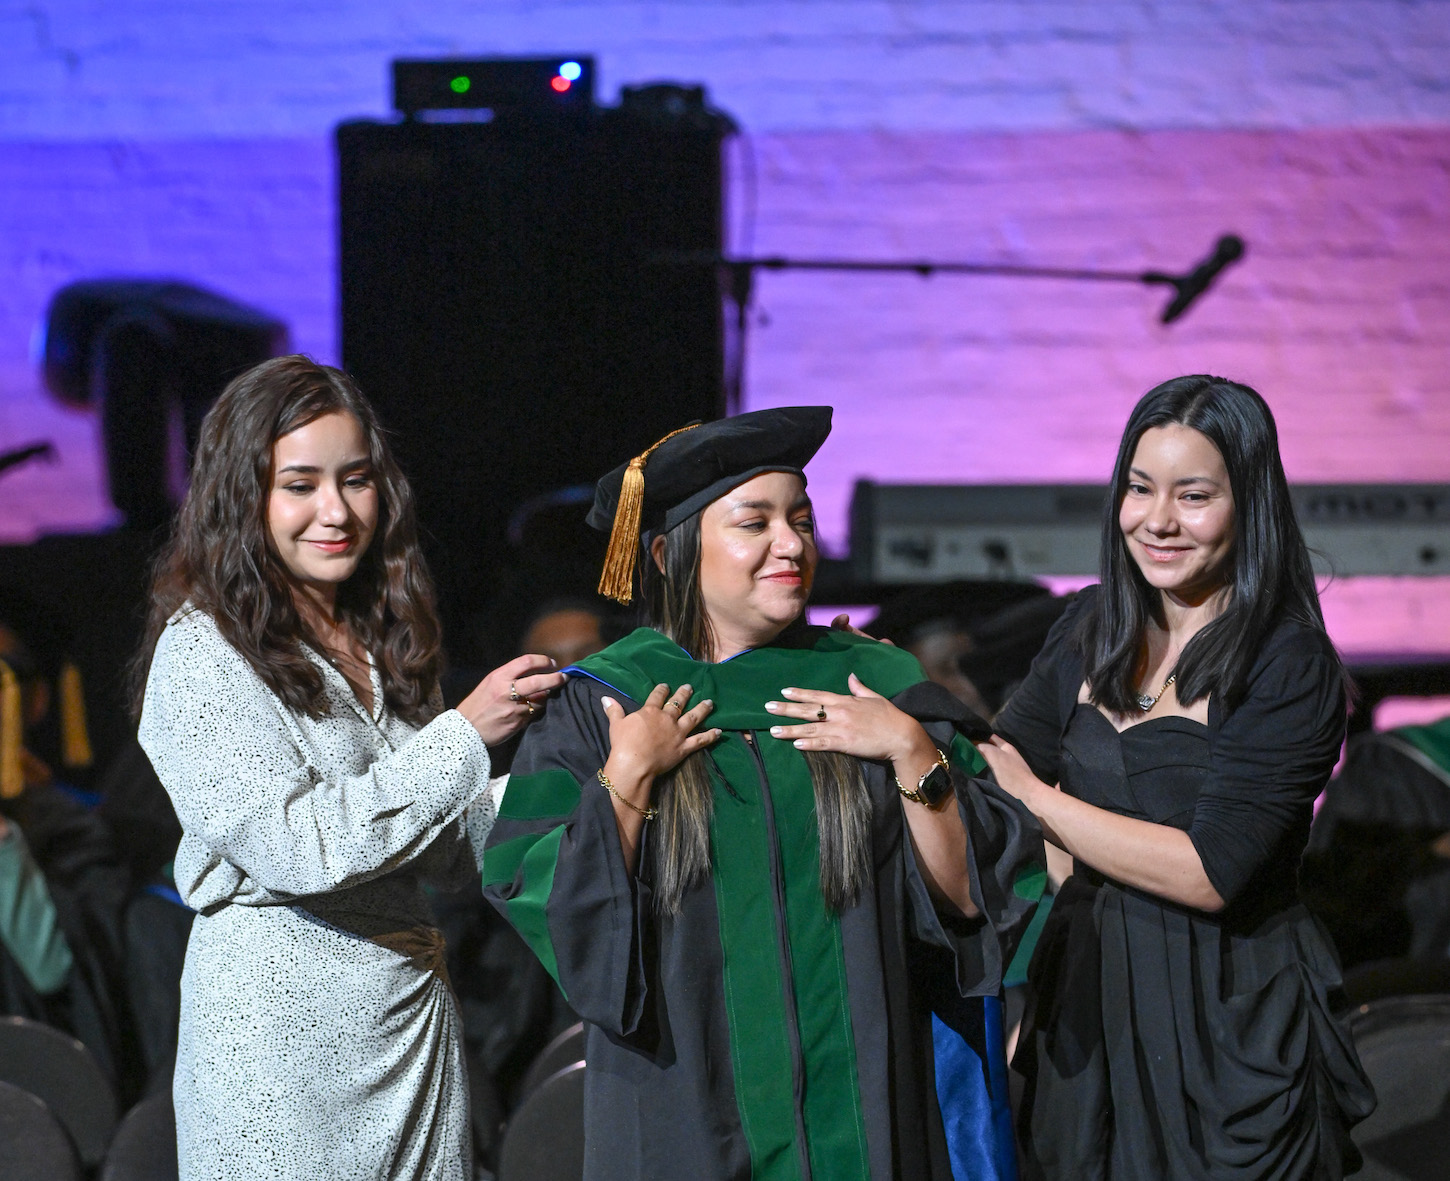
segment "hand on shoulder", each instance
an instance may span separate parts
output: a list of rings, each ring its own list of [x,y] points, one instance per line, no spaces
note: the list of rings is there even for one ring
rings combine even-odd
[[[489,673],[456,708],[475,728],[487,746],[492,747],[512,738],[543,712],[550,694],[566,683],[564,674],[555,670],[554,662],[546,656],[529,654],[514,659]]]

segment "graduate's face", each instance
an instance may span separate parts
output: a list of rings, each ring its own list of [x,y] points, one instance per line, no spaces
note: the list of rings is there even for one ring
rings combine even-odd
[[[296,586],[331,603],[337,587],[355,572],[376,531],[379,515],[379,501],[366,442],[360,423],[350,414],[332,411],[281,437],[273,444],[272,479],[266,519],[271,542]]]
[[[1119,525],[1129,552],[1147,582],[1161,592],[1187,604],[1198,604],[1224,587],[1231,576],[1236,513],[1229,476],[1221,453],[1205,435],[1189,427],[1174,424],[1147,429],[1141,436],[1131,462],[1126,493],[1120,506]]]
[[[811,503],[798,474],[775,472],[762,474],[731,490],[701,511],[700,590],[720,660],[746,648],[770,642],[805,609],[818,559]]]

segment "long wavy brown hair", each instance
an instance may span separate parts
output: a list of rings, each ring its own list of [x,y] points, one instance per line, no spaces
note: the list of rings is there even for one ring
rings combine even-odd
[[[805,751],[804,755],[814,788],[820,855],[820,887],[828,907],[837,913],[855,904],[870,873],[871,801],[859,759],[838,752]],[[706,879],[710,870],[709,828],[714,806],[713,780],[722,780],[707,749],[692,753],[656,783],[659,834],[649,846],[657,906],[663,913],[678,914],[687,890]],[[638,563],[645,623],[674,641],[700,661],[714,660],[714,641],[700,588],[701,516],[698,512],[664,535],[661,571],[646,547]]]
[[[385,702],[401,718],[420,725],[431,717],[429,699],[438,675],[441,634],[431,580],[417,542],[413,496],[388,447],[375,413],[348,374],[300,355],[269,359],[229,383],[204,420],[186,497],[169,540],[155,562],[148,622],[131,677],[131,708],[138,717],[156,642],[168,621],[186,602],[212,617],[221,633],[287,707],[315,718],[327,713],[322,672],[305,656],[304,645],[323,648],[296,608],[291,580],[271,541],[266,515],[273,478],[273,445],[279,438],[329,413],[349,413],[361,424],[380,504],[376,535],[353,575],[338,588],[337,610],[378,665]]]

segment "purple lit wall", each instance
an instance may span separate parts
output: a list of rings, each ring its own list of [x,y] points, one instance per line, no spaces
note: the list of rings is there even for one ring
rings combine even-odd
[[[837,430],[811,472],[827,544],[839,552],[853,479],[1042,481],[1103,479],[1127,408],[1147,386],[1182,372],[1217,371],[1260,387],[1277,411],[1291,480],[1450,480],[1450,82],[1450,3],[1401,0],[1198,0],[1074,3],[794,0],[682,3],[448,2],[177,4],[156,0],[0,3],[0,449],[53,437],[62,459],[0,480],[0,540],[108,522],[93,420],[55,408],[38,389],[28,343],[50,293],[68,280],[105,274],[167,274],[197,281],[285,316],[297,347],[328,361],[337,358],[332,125],[387,109],[387,61],[400,55],[593,52],[606,101],[621,83],[666,79],[703,82],[749,134],[732,147],[732,237],[736,248],[797,255],[912,257],[1174,270],[1196,260],[1222,231],[1243,235],[1250,255],[1172,329],[1156,324],[1162,294],[1134,288],[983,279],[763,274],[746,372],[748,406],[827,401],[837,407]],[[1350,647],[1450,649],[1450,587],[1441,581],[1354,580],[1332,588],[1325,601],[1337,639]]]

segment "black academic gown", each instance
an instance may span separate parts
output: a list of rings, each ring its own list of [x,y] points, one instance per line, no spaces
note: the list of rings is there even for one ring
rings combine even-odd
[[[1029,813],[993,784],[973,777],[981,758],[953,726],[966,721],[963,708],[901,651],[836,632],[802,628],[771,648],[752,650],[719,665],[700,664],[657,633],[643,629],[585,662],[524,738],[484,863],[486,893],[531,945],[588,1025],[585,1138],[587,1179],[806,1179],[829,1181],[951,1178],[953,1157],[1005,1161],[980,1176],[1011,1176],[1011,1145],[987,1117],[972,1135],[993,1143],[949,1146],[936,1093],[940,1066],[933,1048],[934,1013],[971,998],[995,997],[1018,930],[1042,891],[1041,835]],[[934,908],[907,836],[898,790],[882,765],[862,764],[872,804],[871,874],[859,901],[838,915],[828,912],[819,888],[818,824],[804,759],[789,743],[771,738],[764,704],[788,684],[844,692],[850,670],[916,717],[953,760],[958,807],[969,832],[972,893],[984,917],[950,922]],[[686,683],[717,704],[708,724],[726,731],[709,755],[717,786],[710,876],[687,891],[678,915],[659,914],[650,885],[652,825],[645,825],[637,877],[625,872],[611,798],[594,776],[610,750],[604,694],[633,710],[656,682]],[[985,1054],[962,1059],[975,1074],[971,1100],[988,1106]]]

